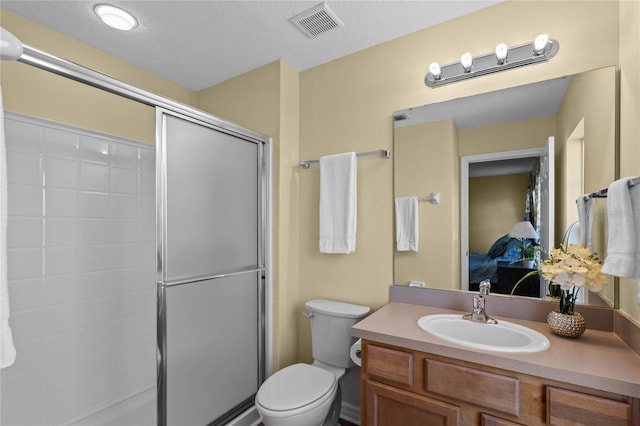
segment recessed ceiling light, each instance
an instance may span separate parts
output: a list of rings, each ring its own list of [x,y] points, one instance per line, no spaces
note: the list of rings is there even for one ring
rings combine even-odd
[[[100,4],[94,7],[95,12],[105,24],[113,28],[126,31],[135,28],[138,24],[136,18],[128,12],[124,10],[114,6],[106,4]]]

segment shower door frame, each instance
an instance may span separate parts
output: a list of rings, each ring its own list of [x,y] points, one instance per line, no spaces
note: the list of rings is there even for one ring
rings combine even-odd
[[[258,273],[259,277],[258,290],[258,375],[257,379],[258,386],[265,380],[267,373],[267,305],[269,261],[268,238],[269,225],[270,185],[269,178],[270,138],[256,137],[252,132],[244,132],[221,127],[216,119],[206,120],[178,113],[156,106],[156,240],[157,250],[156,254],[157,316],[157,422],[158,426],[167,426],[167,331],[166,292],[169,287],[191,284],[208,280],[212,280],[250,273]],[[167,278],[164,262],[167,255],[166,237],[167,233],[167,169],[166,146],[167,142],[164,120],[165,115],[177,118],[256,144],[258,148],[258,177],[257,188],[258,192],[257,215],[258,221],[257,268],[239,270],[218,274],[173,280]],[[255,394],[244,401],[238,401],[238,406],[208,425],[225,424],[252,406],[255,398]]]

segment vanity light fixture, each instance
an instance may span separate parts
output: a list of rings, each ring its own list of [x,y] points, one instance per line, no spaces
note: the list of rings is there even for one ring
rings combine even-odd
[[[555,56],[559,49],[559,42],[549,38],[547,34],[541,34],[532,42],[517,46],[509,47],[503,43],[498,44],[494,52],[484,54],[474,57],[469,53],[465,53],[458,61],[440,66],[437,62],[432,62],[424,81],[426,85],[433,88],[471,78],[519,67],[548,61]]]
[[[99,4],[95,6],[94,11],[99,18],[107,25],[115,29],[126,31],[133,29],[138,25],[138,21],[132,14],[118,7],[107,4]]]

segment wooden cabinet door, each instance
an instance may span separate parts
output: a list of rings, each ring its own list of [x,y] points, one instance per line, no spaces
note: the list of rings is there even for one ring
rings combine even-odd
[[[548,386],[547,391],[547,424],[554,426],[572,426],[576,425],[589,426],[626,426],[632,424],[632,407],[630,403],[602,398],[595,396]]]
[[[455,426],[460,425],[460,411],[459,407],[433,399],[369,380],[366,380],[366,402],[365,425],[370,426]]]

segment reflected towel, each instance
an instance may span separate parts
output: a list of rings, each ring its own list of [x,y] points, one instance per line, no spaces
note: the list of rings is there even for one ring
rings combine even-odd
[[[636,245],[635,249],[634,268],[634,272],[631,277],[640,281],[640,183],[628,188],[630,196],[633,211],[633,215],[635,230],[635,241]],[[638,297],[640,300],[640,293]]]
[[[399,197],[395,198],[396,228],[396,242],[398,251],[418,251],[419,243],[419,222],[418,199],[415,195],[411,197]]]
[[[607,274],[625,277],[640,278],[640,265],[638,265],[640,258],[640,185],[630,188],[628,182],[632,177],[617,180],[609,186],[607,194],[608,233],[607,256],[601,271]]]
[[[6,152],[4,129],[4,113],[2,103],[2,94],[0,88],[0,368],[4,368],[10,366],[15,362],[16,352],[13,342],[12,334],[9,322],[10,311],[9,304],[7,267],[7,200],[8,194]]]
[[[576,200],[577,204],[578,214],[580,226],[579,229],[580,235],[579,240],[579,244],[587,247],[591,249],[592,247],[592,237],[594,209],[593,210],[594,202],[594,198],[582,196]]]
[[[319,245],[320,253],[347,254],[355,251],[356,243],[357,203],[357,169],[356,154],[354,152],[320,157],[320,202],[319,228],[320,234]]]

